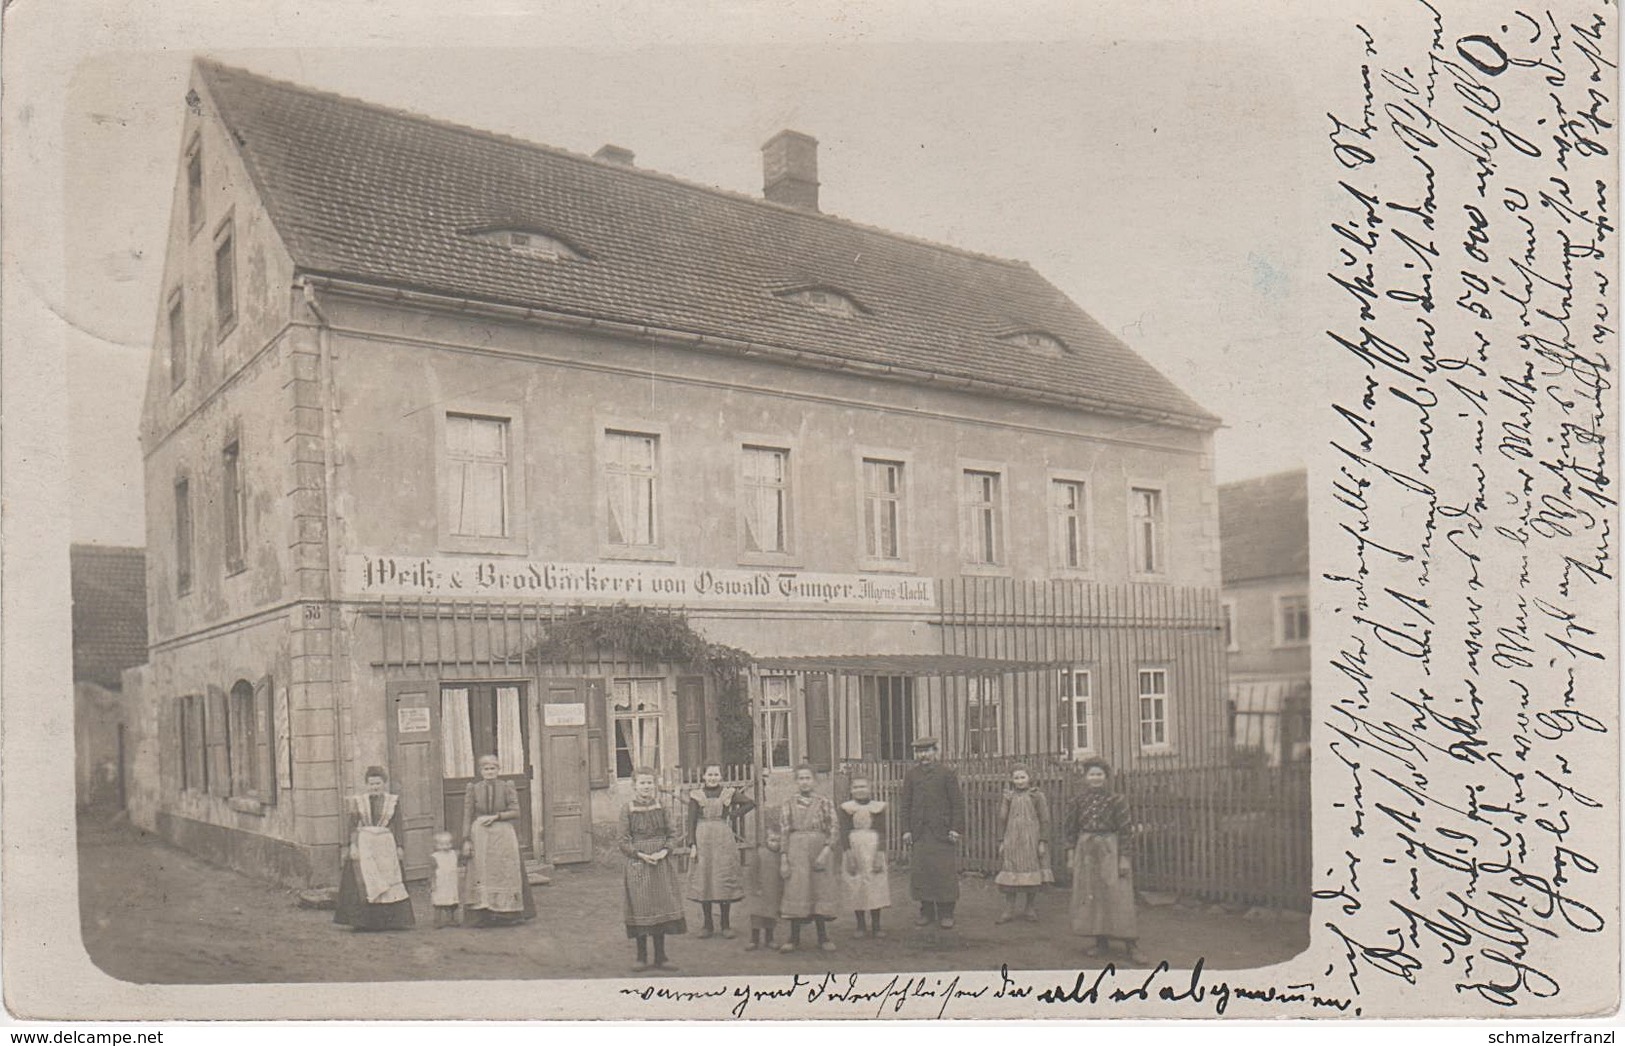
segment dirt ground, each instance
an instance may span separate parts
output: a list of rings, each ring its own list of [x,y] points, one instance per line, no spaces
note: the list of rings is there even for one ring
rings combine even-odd
[[[434,929],[426,896],[414,896],[419,928],[395,933],[355,933],[331,923],[332,912],[298,908],[293,893],[202,862],[118,821],[87,815],[79,821],[80,892],[84,942],[92,961],[114,978],[143,983],[214,983],[610,977],[628,975],[634,952],[621,924],[621,879],[615,868],[593,864],[560,868],[536,894],[539,918],[524,925],[483,929]],[[947,969],[1078,969],[1095,965],[1080,954],[1084,941],[1065,930],[1065,890],[1047,889],[1038,902],[1043,922],[996,925],[998,890],[982,878],[964,878],[956,929],[915,928],[905,875],[895,875],[884,940],[857,939],[850,918],[833,924],[834,954],[810,950],[789,955],[748,951],[748,918],[734,919],[740,938],[699,940],[697,904],[688,935],[669,941],[677,976],[757,972],[922,972]],[[1265,919],[1172,904],[1141,908],[1141,951],[1152,961],[1165,958],[1177,969],[1201,959],[1212,970],[1258,968],[1291,958],[1308,943],[1304,918]]]

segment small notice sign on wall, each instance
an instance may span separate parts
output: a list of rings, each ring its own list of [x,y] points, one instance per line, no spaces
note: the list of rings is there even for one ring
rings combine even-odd
[[[557,727],[585,726],[586,722],[586,706],[582,703],[551,703],[542,705],[544,726]]]
[[[431,723],[430,710],[426,707],[400,707],[397,711],[397,727],[400,734],[431,732]]]

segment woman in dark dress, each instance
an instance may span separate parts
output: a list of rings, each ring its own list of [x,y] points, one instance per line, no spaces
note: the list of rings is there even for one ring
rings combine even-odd
[[[415,925],[414,911],[403,881],[404,838],[397,795],[386,790],[387,775],[381,767],[369,766],[365,773],[366,793],[347,797],[348,842],[341,860],[340,888],[335,907],[334,923],[359,931],[405,929]]]
[[[634,973],[649,969],[649,938],[653,937],[653,966],[663,970],[674,970],[665,949],[665,936],[686,933],[686,918],[677,876],[670,860],[680,838],[660,801],[654,771],[640,767],[634,774],[634,799],[620,810],[620,849],[624,856],[624,919],[627,936],[636,941],[637,957]]]
[[[1138,937],[1135,895],[1129,849],[1132,827],[1123,797],[1110,789],[1107,763],[1094,758],[1084,763],[1085,788],[1071,801],[1065,823],[1069,865],[1073,878],[1070,912],[1073,932],[1093,940],[1084,953],[1099,956],[1114,938],[1122,940],[1127,958],[1132,962],[1143,961],[1136,947]]]

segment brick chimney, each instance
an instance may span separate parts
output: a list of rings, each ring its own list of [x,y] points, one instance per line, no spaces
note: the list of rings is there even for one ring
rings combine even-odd
[[[627,166],[634,166],[635,153],[631,150],[614,144],[604,144],[593,154],[593,158],[602,161]]]
[[[814,212],[818,212],[817,140],[809,136],[792,130],[782,130],[762,147],[763,159],[764,199]]]

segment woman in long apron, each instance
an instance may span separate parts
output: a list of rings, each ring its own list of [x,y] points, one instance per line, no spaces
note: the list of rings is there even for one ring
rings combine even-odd
[[[464,906],[468,925],[477,927],[513,923],[535,917],[535,905],[526,874],[515,827],[521,817],[518,796],[514,782],[499,779],[500,759],[491,753],[479,758],[480,780],[470,783],[464,797],[463,851],[468,860],[467,895]]]
[[[859,935],[879,939],[885,936],[881,928],[881,910],[891,905],[890,886],[886,855],[883,843],[887,803],[872,799],[872,783],[865,777],[854,777],[850,783],[850,798],[838,807],[841,841],[844,853],[842,876],[848,908],[855,913]]]
[[[1122,941],[1127,959],[1134,962],[1143,961],[1136,947],[1138,938],[1134,888],[1129,847],[1132,828],[1123,798],[1109,789],[1109,768],[1103,760],[1093,759],[1085,763],[1085,787],[1071,802],[1064,826],[1069,849],[1068,863],[1073,877],[1070,911],[1073,933],[1093,939],[1085,954],[1100,955],[1114,938]]]
[[[819,949],[832,952],[835,946],[827,937],[827,923],[838,914],[838,888],[833,876],[833,851],[836,831],[834,806],[830,799],[815,792],[816,776],[811,766],[803,765],[795,771],[797,794],[784,804],[781,816],[784,837],[781,863],[784,886],[780,914],[790,922],[790,939],[779,950],[786,953],[795,951],[799,947],[801,929],[808,920],[815,924]]]
[[[711,938],[717,931],[713,918],[713,904],[719,908],[720,936],[726,939],[735,937],[730,925],[731,906],[744,898],[745,893],[738,841],[732,826],[734,820],[754,808],[754,801],[744,796],[736,788],[722,786],[722,768],[718,763],[704,767],[701,788],[691,791],[688,802],[688,841],[691,864],[688,898],[701,904],[704,922],[700,938]]]
[[[359,931],[406,929],[415,925],[415,916],[403,879],[404,839],[396,794],[386,791],[387,775],[381,766],[369,766],[364,773],[366,793],[347,797],[348,842],[342,861],[339,893],[335,905],[334,923]]]

